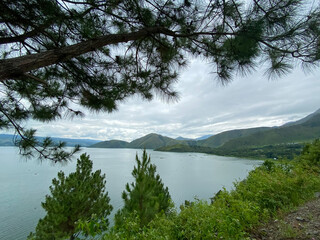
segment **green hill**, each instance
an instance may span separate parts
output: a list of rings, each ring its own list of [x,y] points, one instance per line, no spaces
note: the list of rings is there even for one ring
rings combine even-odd
[[[305,142],[309,142],[320,137],[320,109],[317,112],[313,113],[302,119],[279,127],[267,128],[258,128],[234,130],[221,133],[213,136],[205,140],[196,142],[196,145],[190,145],[186,146],[177,144],[173,146],[163,147],[155,150],[163,151],[180,152],[199,152],[210,153],[218,155],[243,157],[262,158],[285,158],[292,159],[295,155],[299,155],[303,147]]]
[[[129,143],[128,146],[130,148],[139,148],[154,149],[166,146],[174,145],[176,144],[183,143],[183,141],[176,140],[168,137],[163,136],[153,133],[152,133],[145,136],[135,140]]]
[[[183,144],[177,144],[173,145],[162,147],[155,149],[157,151],[177,152],[194,152],[211,153],[211,152],[212,149],[208,147],[195,146]]]
[[[109,140],[111,141],[107,141],[99,142],[90,146],[90,148],[128,148],[128,145],[129,143],[125,141],[117,140]]]
[[[266,127],[260,127],[256,128],[242,129],[226,131],[212,136],[204,140],[201,140],[197,141],[197,146],[207,147],[216,148],[222,146],[222,145],[230,140],[250,135],[257,132],[262,132],[270,129],[272,128]]]
[[[306,121],[300,124],[285,126],[280,127],[271,129],[266,131],[258,132],[251,135],[230,140],[224,144],[221,148],[226,149],[237,149],[253,147],[279,144],[290,143],[298,143],[311,141],[315,139],[320,137],[320,114],[315,114],[310,118]]]
[[[320,109],[318,109],[318,110],[311,114],[310,114],[307,116],[297,121],[291,122],[289,122],[283,125],[282,127],[286,127],[291,126],[302,124],[306,122],[313,117],[318,114],[320,114]]]
[[[187,141],[182,141],[163,136],[153,133],[152,133],[143,137],[136,139],[129,143],[124,141],[118,140],[113,140],[100,142],[95,144],[89,147],[96,148],[132,148],[145,149],[143,148],[150,149],[155,149],[157,148],[179,144],[187,145]]]
[[[222,146],[222,145],[230,140],[235,139],[246,136],[258,132],[262,132],[271,129],[270,127],[260,127],[258,128],[242,129],[232,130],[224,132],[217,134],[205,139],[196,141],[192,140],[186,141],[180,141],[180,143],[171,144],[169,145],[157,148],[156,151],[182,152],[195,152],[212,153],[212,149],[216,149]],[[219,151],[219,153],[221,152],[223,151]]]

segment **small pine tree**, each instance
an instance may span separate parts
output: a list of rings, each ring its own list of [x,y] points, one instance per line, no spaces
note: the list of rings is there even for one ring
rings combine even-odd
[[[94,216],[99,219],[103,219],[105,223],[102,227],[106,228],[108,226],[108,222],[105,218],[110,214],[112,207],[109,203],[110,199],[105,191],[105,174],[101,174],[101,170],[97,170],[93,174],[92,169],[92,162],[87,154],[82,154],[77,161],[76,171],[65,177],[65,174],[61,170],[58,174],[58,178],[54,178],[50,187],[51,194],[46,196],[45,202],[42,203],[42,207],[46,210],[47,214],[44,218],[39,220],[35,233],[31,233],[29,237],[31,239],[64,239],[68,238],[73,239],[76,237],[77,220],[87,220]]]
[[[115,218],[117,226],[121,225],[123,217],[127,216],[131,214],[137,214],[140,220],[140,225],[141,227],[146,225],[154,218],[156,214],[163,212],[163,213],[167,213],[170,207],[171,202],[171,198],[167,187],[165,187],[160,177],[156,172],[156,166],[151,163],[150,157],[147,156],[146,150],[143,151],[142,161],[139,160],[138,155],[136,155],[136,160],[137,166],[135,166],[132,172],[135,182],[130,184],[130,186],[127,182],[126,188],[122,195],[124,201],[124,205],[123,209],[118,211]]]
[[[302,161],[312,166],[320,166],[320,139],[317,139],[313,141],[313,142],[306,145],[303,150],[300,157]]]

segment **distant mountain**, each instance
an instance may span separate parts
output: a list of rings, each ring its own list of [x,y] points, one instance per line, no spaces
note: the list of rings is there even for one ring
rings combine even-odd
[[[152,133],[128,143],[123,141],[116,140],[101,142],[90,147],[120,148],[137,148],[158,149],[164,151],[191,151],[210,152],[209,149],[222,149],[211,151],[212,152],[219,153],[220,152],[224,154],[239,149],[244,149],[269,145],[293,143],[299,143],[312,140],[320,137],[320,109],[314,113],[300,120],[278,127],[262,127],[227,131],[214,135],[207,135],[202,137],[202,140],[194,140],[181,137],[174,139],[157,134]]]
[[[214,135],[210,134],[209,135],[205,135],[194,139],[189,138],[185,138],[180,136],[174,139],[177,139],[175,140],[190,141],[194,141],[203,140],[208,138]]]
[[[186,145],[188,141],[178,140],[174,139],[157,134],[153,133],[147,135],[140,138],[136,139],[129,143],[124,141],[116,140],[106,141],[100,142],[89,147],[96,148],[131,148],[144,149],[142,148],[150,149],[154,149],[167,146],[178,144]]]
[[[235,130],[223,132],[201,141],[196,141],[196,145],[190,145],[186,146],[177,144],[173,146],[155,149],[161,151],[184,152],[202,152],[225,156],[248,157],[265,159],[266,158],[285,158],[292,159],[302,151],[305,142],[309,142],[320,137],[320,110],[304,118],[294,122],[277,127],[267,128],[256,128]]]
[[[186,138],[180,136],[174,139],[177,140],[182,140],[183,141],[192,140],[194,139]]]
[[[155,149],[161,147],[173,145],[181,143],[182,141],[177,140],[167,137],[153,133],[152,133],[138,139],[134,140],[128,144],[128,147],[131,148],[138,148]]]
[[[200,140],[204,140],[211,137],[212,136],[214,135],[210,134],[209,135],[205,135],[197,138],[194,140],[198,140],[196,141]]]
[[[197,141],[197,146],[216,148],[221,146],[225,143],[233,139],[234,139],[250,135],[257,132],[261,132],[271,129],[268,127],[260,127],[256,128],[242,129],[226,131],[212,136],[206,139]]]
[[[0,134],[0,146],[14,146],[14,135],[4,134]]]
[[[79,145],[83,147],[87,147],[91,145],[99,142],[99,140],[83,139],[77,139],[61,138],[57,138],[53,137],[50,139],[52,139],[54,143],[63,142],[67,143],[66,144],[66,146],[72,146]],[[0,134],[0,146],[14,146],[14,141],[15,137],[14,135],[6,134]],[[44,139],[44,137],[35,137],[40,141]],[[19,139],[19,135],[17,138]]]
[[[152,133],[134,140],[130,143],[125,141],[117,140],[104,141],[100,142],[96,140],[84,139],[52,138],[55,142],[62,141],[67,143],[67,146],[73,146],[79,144],[84,147],[101,148],[140,148],[154,149],[164,151],[189,152],[200,152],[211,153],[221,155],[246,156],[261,157],[265,156],[269,157],[284,154],[283,156],[293,155],[299,152],[303,147],[303,142],[308,142],[320,137],[320,109],[315,112],[297,121],[288,123],[278,127],[262,127],[227,131],[214,135],[206,135],[196,139],[189,139],[181,137],[175,139]],[[13,146],[14,135],[0,134],[0,146]],[[38,137],[40,140],[44,138]]]
[[[87,147],[92,145],[93,144],[100,142],[99,140],[85,139],[76,139],[64,138],[60,138],[52,137],[53,142],[65,142],[66,144],[66,146],[70,146],[72,147],[76,145],[80,145],[82,147]]]
[[[320,114],[320,109],[318,109],[318,110],[313,113],[312,113],[301,119],[297,121],[291,122],[285,123],[287,124],[282,125],[282,127],[286,127],[291,126],[298,125],[306,122],[314,116],[318,114]]]
[[[297,121],[288,123],[283,125],[279,127],[264,127],[244,129],[234,130],[224,132],[214,135],[207,139],[203,140],[197,141],[197,146],[208,147],[213,148],[236,149],[269,145],[278,144],[295,143],[299,143],[313,140],[320,137],[320,109],[315,112]]]
[[[261,146],[280,144],[289,143],[298,143],[311,141],[317,138],[320,138],[320,113],[314,114],[306,120],[300,121],[303,123],[290,125],[269,129],[270,130],[255,133],[248,136],[233,139],[225,143],[221,148],[228,149],[236,149],[252,147]]]
[[[105,141],[99,142],[88,147],[93,148],[128,148],[129,143],[125,141],[117,140],[112,140],[108,141]]]

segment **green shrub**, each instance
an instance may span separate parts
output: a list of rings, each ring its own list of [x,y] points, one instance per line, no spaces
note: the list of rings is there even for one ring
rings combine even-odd
[[[272,171],[267,171],[262,167],[250,172],[246,181],[236,184],[236,190],[231,194],[238,195],[240,198],[255,202],[262,209],[267,209],[271,216],[275,214],[278,209],[282,209],[298,205],[301,201],[309,198],[312,196],[313,192],[319,189],[319,179],[313,174],[306,170],[303,170],[299,165],[291,169],[287,166],[275,165]]]
[[[210,239],[246,239],[250,230],[276,216],[280,210],[285,211],[294,207],[313,197],[315,192],[320,190],[319,167],[317,157],[320,155],[319,150],[319,141],[316,141],[312,144],[308,145],[298,161],[277,162],[267,161],[261,166],[250,172],[247,178],[243,181],[235,183],[235,189],[229,192],[224,189],[216,196],[214,201],[211,205],[208,202],[199,200],[185,205],[180,208],[182,212],[169,215],[159,214],[147,225],[143,227],[139,227],[138,221],[137,217],[131,216],[125,219],[125,224],[119,228],[114,228],[106,235],[104,239],[176,239],[184,240],[199,239],[203,240]]]
[[[304,148],[301,154],[301,158],[300,156],[301,161],[311,166],[315,166],[320,167],[320,140],[318,139],[311,144],[307,144]]]

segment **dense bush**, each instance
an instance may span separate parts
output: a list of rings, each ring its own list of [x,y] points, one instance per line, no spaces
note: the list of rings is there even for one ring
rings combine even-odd
[[[320,140],[318,139],[311,144],[307,144],[304,148],[301,154],[301,161],[311,166],[315,166],[320,167]]]
[[[271,215],[275,214],[278,209],[282,209],[297,205],[302,201],[311,197],[316,190],[319,189],[319,180],[315,174],[303,169],[299,166],[277,164],[270,169],[263,166],[250,173],[246,181],[236,184],[236,191],[230,193],[236,197],[248,200],[256,203],[261,209],[267,209],[269,214]]]
[[[244,239],[248,236],[248,232],[254,227],[265,222],[276,215],[280,210],[285,211],[313,197],[314,193],[320,190],[320,179],[318,173],[319,168],[313,164],[318,164],[317,157],[319,154],[319,141],[315,141],[312,145],[309,145],[301,156],[297,161],[285,162],[275,162],[267,161],[261,166],[250,172],[247,178],[243,181],[235,183],[235,189],[231,191],[222,190],[211,205],[205,201],[196,201],[192,203],[181,207],[180,213],[173,213],[168,216],[161,214],[156,216],[148,225],[141,228],[134,213],[127,217],[124,224],[119,228],[112,228],[108,233],[103,236],[103,239],[217,239]],[[308,162],[307,166],[304,162]]]

